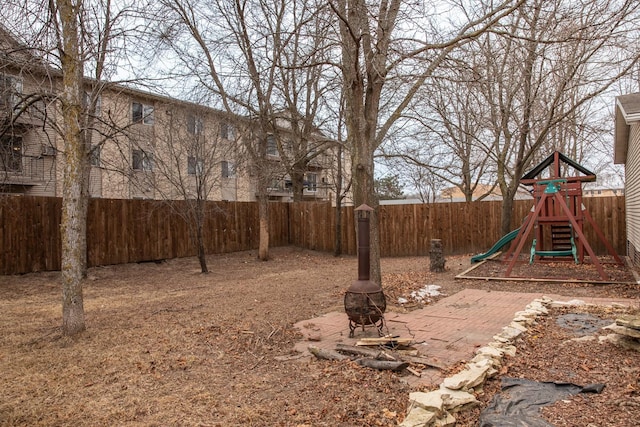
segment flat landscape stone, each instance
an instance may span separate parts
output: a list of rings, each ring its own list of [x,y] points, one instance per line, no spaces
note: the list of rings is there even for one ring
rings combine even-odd
[[[472,394],[464,391],[456,390],[451,390],[441,385],[441,388],[437,391],[441,392],[441,398],[444,404],[444,408],[453,412],[475,405],[479,403],[475,396]]]
[[[452,376],[444,379],[443,385],[449,389],[455,390],[466,389],[470,389],[482,383],[486,379],[487,371],[492,367],[489,365],[475,365],[469,364],[467,368]]]
[[[415,405],[428,411],[431,411],[437,414],[441,414],[444,408],[444,403],[442,394],[439,389],[435,391],[427,392],[414,392],[410,393],[409,398],[410,403]]]
[[[612,331],[613,332],[622,335],[628,336],[634,338],[640,338],[640,330],[630,328],[616,324],[612,324],[603,328],[603,329]]]
[[[402,427],[430,427],[436,418],[436,414],[433,412],[417,406],[412,407],[407,416],[399,426]]]
[[[640,330],[640,316],[627,315],[625,316],[621,316],[615,320],[617,325],[637,330]]]
[[[640,352],[640,342],[633,338],[613,333],[615,334],[610,334],[603,337],[602,335],[600,338],[600,342],[610,342],[626,349]]]
[[[451,414],[447,412],[446,412],[443,417],[438,418],[434,423],[434,427],[451,427],[456,425],[456,421],[455,417]]]
[[[494,358],[501,358],[504,352],[501,350],[495,347],[491,346],[486,346],[479,348],[476,352],[477,355],[481,355],[480,354],[488,356]]]

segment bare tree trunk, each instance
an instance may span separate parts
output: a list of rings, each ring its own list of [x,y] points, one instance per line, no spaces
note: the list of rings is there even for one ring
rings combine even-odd
[[[510,228],[511,220],[513,205],[513,199],[507,197],[503,199],[501,206],[501,233],[504,235],[508,233]]]
[[[82,206],[80,185],[73,183],[69,177],[78,172],[77,168],[73,165],[66,165],[65,170],[65,177],[63,184],[62,231],[62,285],[63,331],[64,335],[73,335],[84,330],[85,326],[83,303],[82,279],[86,270],[84,262],[86,251],[86,227],[86,211],[82,214]]]
[[[343,178],[342,167],[342,162],[340,159],[338,162],[339,171],[337,176],[336,195],[336,204],[335,209],[336,213],[335,244],[334,255],[338,256],[342,254],[342,203],[351,187],[351,180],[343,190],[342,183]],[[342,147],[339,150],[339,157],[341,160],[342,152]]]
[[[207,273],[209,272],[206,260],[206,253],[204,241],[204,226],[205,208],[206,200],[198,200],[196,225],[197,229],[196,233],[197,237],[198,257],[202,273]]]
[[[291,177],[293,196],[293,201],[298,202],[303,201],[304,183],[304,169],[301,170],[298,165],[294,165],[291,172]]]
[[[336,222],[335,229],[334,252],[334,256],[340,256],[342,253],[342,211],[341,198],[337,196],[336,200],[335,213]]]
[[[347,184],[346,188],[343,188],[344,171],[343,168],[344,143],[342,133],[345,117],[345,101],[343,96],[341,96],[339,113],[338,140],[336,158],[335,191],[336,191],[335,214],[336,221],[335,230],[335,239],[334,256],[340,256],[342,252],[342,203],[350,189],[352,181]]]
[[[511,230],[511,226],[512,218],[514,203],[514,195],[510,189],[505,197],[504,195],[501,207],[501,231],[503,235],[508,234]]]
[[[336,170],[336,191],[335,214],[336,221],[335,228],[334,256],[340,256],[342,253],[342,202],[343,198],[342,191],[342,181],[343,177],[342,170],[342,147],[341,144],[338,148]]]
[[[378,221],[378,201],[375,193],[374,184],[374,170],[373,161],[374,155],[373,150],[368,149],[370,144],[358,144],[352,151],[352,161],[353,169],[352,171],[354,203],[356,207],[365,204],[374,209],[371,213],[370,224],[370,280],[377,284],[381,284],[380,252],[380,243]]]
[[[330,3],[333,10],[338,14],[340,21],[342,68],[345,95],[347,140],[352,156],[352,181],[354,202],[356,207],[364,203],[374,209],[371,216],[370,229],[370,280],[381,285],[380,258],[380,243],[378,225],[378,206],[374,185],[374,153],[379,144],[377,140],[378,122],[381,94],[386,78],[387,66],[386,62],[392,29],[401,3],[399,0],[393,0],[380,6],[383,17],[378,24],[389,31],[381,31],[377,40],[373,39],[367,14],[367,3],[361,0],[355,0],[347,2]]]
[[[77,17],[80,12],[71,0],[57,0],[59,18],[62,26],[61,44],[59,48],[63,78],[61,98],[65,159],[63,185],[63,198],[61,232],[62,236],[62,291],[63,319],[62,331],[66,335],[73,335],[85,330],[83,302],[82,281],[86,268],[86,229],[87,207],[86,192],[82,190],[86,180],[87,151],[81,134],[80,123],[82,108],[81,98],[83,67],[78,43],[79,33]]]
[[[269,260],[269,220],[268,199],[266,195],[266,189],[260,188],[258,196],[259,224],[259,245],[258,258],[263,261]]]

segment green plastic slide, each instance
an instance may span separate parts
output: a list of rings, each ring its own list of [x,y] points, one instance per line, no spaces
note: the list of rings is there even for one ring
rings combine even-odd
[[[485,259],[489,257],[499,251],[503,247],[514,239],[518,234],[521,228],[518,228],[505,235],[499,240],[485,253],[476,255],[471,258],[471,263],[475,263]]]

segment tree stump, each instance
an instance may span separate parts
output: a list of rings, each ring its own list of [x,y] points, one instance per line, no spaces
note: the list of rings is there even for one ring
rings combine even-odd
[[[446,261],[443,255],[442,246],[442,241],[439,239],[432,239],[430,245],[430,272],[445,272],[445,263]]]

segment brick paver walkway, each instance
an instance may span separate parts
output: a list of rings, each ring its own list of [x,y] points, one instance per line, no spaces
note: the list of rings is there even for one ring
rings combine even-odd
[[[449,297],[443,298],[435,304],[407,313],[386,312],[385,317],[385,333],[404,338],[412,338],[416,349],[425,357],[439,366],[450,366],[458,362],[471,359],[476,349],[492,341],[494,336],[513,320],[515,312],[522,310],[533,300],[542,296],[542,294],[489,291],[466,289]],[[320,317],[299,322],[295,325],[305,336],[305,340],[296,344],[296,350],[306,352],[310,344],[323,348],[334,349],[337,343],[354,345],[360,337],[378,337],[376,328],[357,329],[354,338],[349,338],[348,318],[344,312],[331,312]],[[442,379],[441,371],[437,369],[426,369],[420,377],[403,377],[412,385],[432,385],[440,383]],[[600,304],[611,303],[611,300],[579,298],[586,302]],[[567,297],[549,296],[554,299],[564,301],[572,299]],[[629,304],[629,301],[620,300],[616,302]]]

